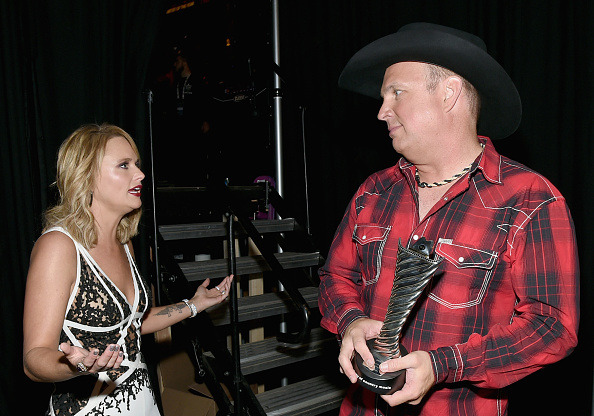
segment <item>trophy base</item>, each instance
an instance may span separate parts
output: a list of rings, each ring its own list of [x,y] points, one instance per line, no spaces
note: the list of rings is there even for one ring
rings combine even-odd
[[[365,366],[360,355],[355,350],[355,356],[353,359],[353,366],[358,376],[358,383],[362,386],[373,392],[385,395],[389,395],[401,389],[405,383],[406,378],[406,374],[405,370],[401,370],[394,372],[381,374]],[[374,339],[367,340],[367,345],[373,356],[376,364],[377,369],[380,364],[388,359],[375,350],[374,345]],[[402,345],[400,347],[401,357],[408,353]]]

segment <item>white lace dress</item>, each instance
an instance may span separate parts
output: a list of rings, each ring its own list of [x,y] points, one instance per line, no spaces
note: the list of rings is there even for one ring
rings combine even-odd
[[[77,279],[67,305],[66,313],[60,337],[60,343],[65,342],[90,350],[96,348],[103,352],[108,344],[118,344],[124,355],[124,359],[120,367],[96,374],[76,377],[68,381],[55,383],[55,390],[51,397],[47,415],[119,415],[160,416],[152,389],[146,364],[140,351],[140,328],[142,316],[150,306],[150,300],[148,286],[141,277],[126,245],[125,247],[134,283],[134,304],[129,304],[124,294],[117,288],[100,268],[84,247],[73,239],[77,252]],[[71,237],[63,228],[54,228],[46,232],[59,231]]]

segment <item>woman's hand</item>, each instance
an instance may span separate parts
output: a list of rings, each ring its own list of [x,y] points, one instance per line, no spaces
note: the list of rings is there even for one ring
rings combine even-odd
[[[101,371],[105,371],[111,369],[116,369],[120,367],[124,357],[119,345],[115,344],[109,344],[101,355],[99,348],[91,351],[79,347],[73,346],[68,343],[61,343],[60,348],[65,358],[74,369],[81,373],[97,373]]]
[[[190,301],[196,306],[199,312],[200,312],[208,308],[221,302],[229,296],[233,275],[229,275],[220,283],[212,289],[207,289],[211,279],[208,278],[199,286],[194,296]]]
[[[163,306],[153,307],[144,317],[141,328],[141,334],[145,335],[151,333],[161,330],[175,324],[180,321],[193,315],[193,311],[188,306],[195,306],[198,313],[221,302],[229,296],[233,276],[230,275],[212,289],[207,289],[211,279],[207,278],[198,288],[192,298],[188,301],[191,305],[186,304],[186,301],[180,302],[176,304]]]

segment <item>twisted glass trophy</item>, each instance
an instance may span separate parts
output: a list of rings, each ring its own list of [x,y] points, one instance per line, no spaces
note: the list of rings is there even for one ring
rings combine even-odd
[[[380,364],[388,360],[406,355],[408,353],[404,347],[400,345],[401,332],[408,316],[443,258],[437,260],[431,257],[433,242],[422,237],[410,248],[405,248],[399,243],[394,281],[385,319],[378,338],[367,340],[367,345],[375,361],[374,369],[368,368],[363,362],[362,358],[356,351],[353,360],[353,366],[358,376],[358,383],[373,392],[385,395],[389,395],[402,388],[405,382],[405,370],[381,374],[379,370]]]

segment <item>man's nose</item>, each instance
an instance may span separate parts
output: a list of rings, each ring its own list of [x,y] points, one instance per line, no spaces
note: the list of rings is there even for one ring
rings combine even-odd
[[[377,118],[380,120],[385,121],[390,114],[391,111],[389,107],[384,100],[378,112]]]

